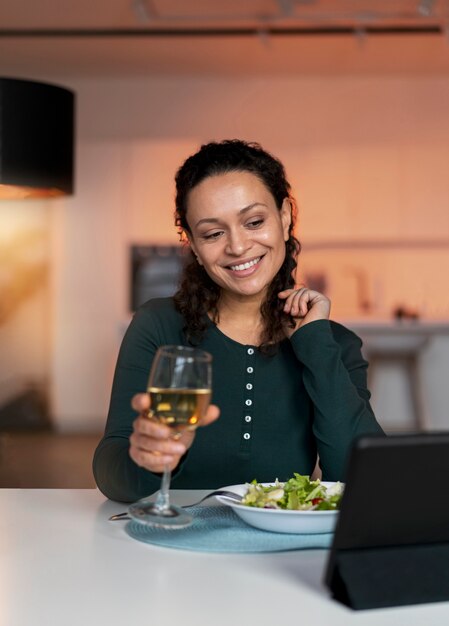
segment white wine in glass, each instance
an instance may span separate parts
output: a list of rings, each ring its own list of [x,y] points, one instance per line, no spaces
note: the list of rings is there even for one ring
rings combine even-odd
[[[163,346],[158,349],[153,362],[149,378],[147,390],[150,396],[149,418],[169,426],[172,430],[174,439],[180,437],[184,431],[195,429],[207,411],[211,397],[212,369],[212,358],[210,354],[200,349],[182,346]],[[182,528],[192,523],[192,516],[182,509],[169,503],[169,493],[171,474],[170,467],[165,465],[160,491],[155,502],[145,498],[129,506],[129,513],[132,518],[147,525],[168,528]]]
[[[211,389],[178,389],[154,387],[149,387],[148,392],[150,396],[151,406],[151,414],[160,422],[174,429],[175,435],[179,435],[185,430],[194,430],[201,418],[205,415],[210,401],[211,393]]]

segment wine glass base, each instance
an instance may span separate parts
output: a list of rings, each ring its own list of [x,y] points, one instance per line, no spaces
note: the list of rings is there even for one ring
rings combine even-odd
[[[161,528],[172,529],[184,528],[190,525],[193,520],[192,516],[183,509],[177,506],[171,505],[166,509],[162,509],[153,502],[148,502],[140,501],[130,505],[128,510],[129,516],[134,520],[144,525]]]

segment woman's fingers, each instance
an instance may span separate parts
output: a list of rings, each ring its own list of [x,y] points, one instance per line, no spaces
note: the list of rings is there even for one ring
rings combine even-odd
[[[281,300],[285,300],[283,311],[297,320],[295,328],[291,329],[286,326],[286,332],[289,337],[296,330],[302,326],[312,321],[329,318],[331,304],[329,299],[319,292],[302,287],[294,289],[290,289],[282,291],[278,295]]]
[[[150,406],[150,396],[146,393],[141,393],[133,396],[131,403],[133,409],[138,412],[141,413],[148,410]]]
[[[209,405],[206,415],[200,420],[199,425],[202,426],[206,426],[212,423],[217,420],[220,414],[220,410],[218,406],[211,404],[213,405]]]
[[[297,289],[286,290],[278,294],[281,299],[285,299],[284,308],[284,312],[293,316],[293,317],[304,316],[307,314],[308,308],[308,304],[310,301],[312,293],[318,293],[316,292],[312,292],[303,286]]]
[[[173,437],[174,431],[169,427],[147,417],[141,415],[133,422],[133,432],[130,437],[130,445],[146,451],[167,454],[174,456],[180,456],[184,454],[188,446],[190,446],[193,433],[184,433],[178,438]],[[188,434],[190,437],[183,437]]]
[[[134,430],[130,437],[130,444],[129,453],[131,457],[136,464],[153,472],[163,471],[165,464],[168,464],[172,469],[178,465],[180,459],[186,451],[187,447],[185,442],[172,438],[173,431],[166,426],[158,423],[141,414],[133,423]]]
[[[133,421],[133,432],[130,437],[130,443],[129,454],[133,461],[138,465],[156,473],[163,471],[165,465],[168,464],[172,470],[178,465],[181,458],[193,442],[195,435],[194,431],[184,431],[175,438],[174,432],[171,428],[152,419],[148,414],[150,403],[148,394],[138,394],[132,398],[132,407],[141,414]],[[215,421],[219,416],[220,411],[216,405],[210,405],[205,416],[200,421],[199,426],[205,426]]]
[[[147,412],[146,412],[139,415],[133,423],[134,432],[155,439],[166,439],[173,435],[172,429],[165,425],[150,417]]]
[[[139,416],[133,423],[134,430],[130,437],[132,443],[141,447],[145,447],[150,450],[165,451],[172,454],[177,452],[181,454],[185,452],[185,444],[173,438],[173,432],[170,428],[144,416]]]
[[[154,473],[162,473],[166,465],[168,465],[172,471],[179,463],[180,457],[178,456],[158,454],[154,452],[149,452],[145,450],[130,446],[129,453],[131,458],[137,465],[146,469]]]

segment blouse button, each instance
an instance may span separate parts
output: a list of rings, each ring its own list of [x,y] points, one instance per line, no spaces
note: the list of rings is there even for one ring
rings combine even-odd
[[[243,437],[245,440],[249,440],[251,436],[249,433],[244,433]]]
[[[247,352],[250,356],[251,355],[254,353],[254,349],[252,348],[248,348]]]
[[[253,367],[249,366],[251,367],[247,367],[247,373],[253,373],[254,369],[253,371]]]
[[[246,387],[247,390],[251,390],[253,387],[254,386],[250,383],[248,383],[247,382]]]
[[[251,419],[252,419],[250,415],[246,415],[245,417],[245,421],[249,423],[250,421],[251,423]]]
[[[245,403],[247,406],[251,406],[252,404],[252,400],[248,399],[244,401],[246,402]]]

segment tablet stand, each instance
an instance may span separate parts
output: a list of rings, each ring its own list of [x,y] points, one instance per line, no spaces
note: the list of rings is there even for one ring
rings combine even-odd
[[[335,599],[356,610],[416,604],[449,600],[449,543],[426,544],[338,550],[335,555],[335,565],[329,585]]]

